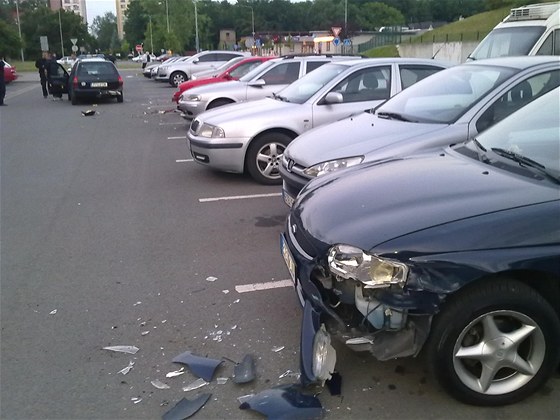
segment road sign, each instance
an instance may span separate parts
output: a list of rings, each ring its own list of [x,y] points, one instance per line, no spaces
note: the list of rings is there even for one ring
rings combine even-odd
[[[346,46],[350,46],[351,44],[351,39],[347,38],[343,40],[343,44]]]
[[[253,38],[249,38],[249,37],[245,39],[245,46],[248,48],[252,48],[254,46],[255,42]]]
[[[336,37],[337,38],[334,38],[332,42],[334,46],[338,46],[339,45],[341,41],[340,42],[340,38]]]
[[[71,48],[73,52],[77,52],[78,51],[78,47],[77,45],[73,45]]]
[[[70,39],[73,45],[76,45],[78,39],[76,38],[72,38]]]
[[[342,27],[332,27],[331,30],[333,34],[333,35],[336,39],[340,33],[342,29]]]
[[[40,39],[41,51],[49,51],[48,40],[47,36],[40,36]]]
[[[143,50],[143,46],[141,44],[137,44],[135,47],[135,49],[137,52],[141,52]]]

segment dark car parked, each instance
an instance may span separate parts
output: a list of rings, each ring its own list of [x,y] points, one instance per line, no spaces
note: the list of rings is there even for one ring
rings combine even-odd
[[[516,402],[530,395],[556,371],[560,355],[560,88],[547,93],[473,139],[438,151],[361,165],[329,174],[310,182],[302,191],[291,210],[281,242],[282,252],[304,310],[302,326],[301,360],[303,382],[327,381],[333,371],[336,359],[330,336],[337,338],[356,351],[369,351],[379,360],[418,355],[422,350],[430,369],[445,390],[463,402],[481,405],[501,405]]]
[[[61,65],[52,68],[49,77],[49,92],[55,96],[61,96],[66,92],[73,105],[77,104],[80,100],[89,99],[89,100],[108,97],[117,99],[120,104],[124,101],[123,88],[123,80],[114,64],[110,61],[102,58],[89,58],[78,60],[73,66],[69,74]]]

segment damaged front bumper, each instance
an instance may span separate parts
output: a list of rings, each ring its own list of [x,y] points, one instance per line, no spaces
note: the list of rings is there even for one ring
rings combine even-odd
[[[356,351],[368,351],[377,359],[382,361],[400,357],[413,356],[418,354],[427,338],[433,314],[437,311],[440,301],[439,295],[423,291],[416,292],[396,287],[378,289],[364,288],[362,283],[351,280],[341,280],[327,274],[321,256],[325,256],[329,246],[322,243],[324,249],[317,249],[321,244],[310,244],[307,237],[298,241],[298,232],[292,232],[288,219],[288,229],[281,236],[281,251],[295,286],[303,311],[300,349],[301,379],[303,384],[325,382],[334,371],[336,353],[330,342],[331,336]]]

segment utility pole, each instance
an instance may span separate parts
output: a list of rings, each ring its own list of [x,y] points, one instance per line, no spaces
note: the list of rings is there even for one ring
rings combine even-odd
[[[64,51],[63,36],[62,27],[61,16],[61,12],[63,7],[62,4],[62,0],[60,0],[59,17],[60,39],[61,37],[61,53],[62,53],[61,57],[64,57]]]
[[[195,45],[197,53],[200,52],[199,41],[198,19],[197,6],[197,0],[193,0],[194,7],[195,11]]]
[[[24,59],[23,42],[21,32],[21,25],[19,11],[19,0],[16,0],[16,12],[18,29],[20,41],[22,46],[20,51],[21,53],[21,60],[23,63]]]

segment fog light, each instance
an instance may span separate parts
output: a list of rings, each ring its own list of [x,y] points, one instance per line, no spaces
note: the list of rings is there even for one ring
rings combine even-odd
[[[315,334],[313,348],[313,372],[315,379],[324,382],[332,377],[330,376],[334,371],[336,360],[336,351],[332,346],[330,337],[323,324],[317,333]]]

